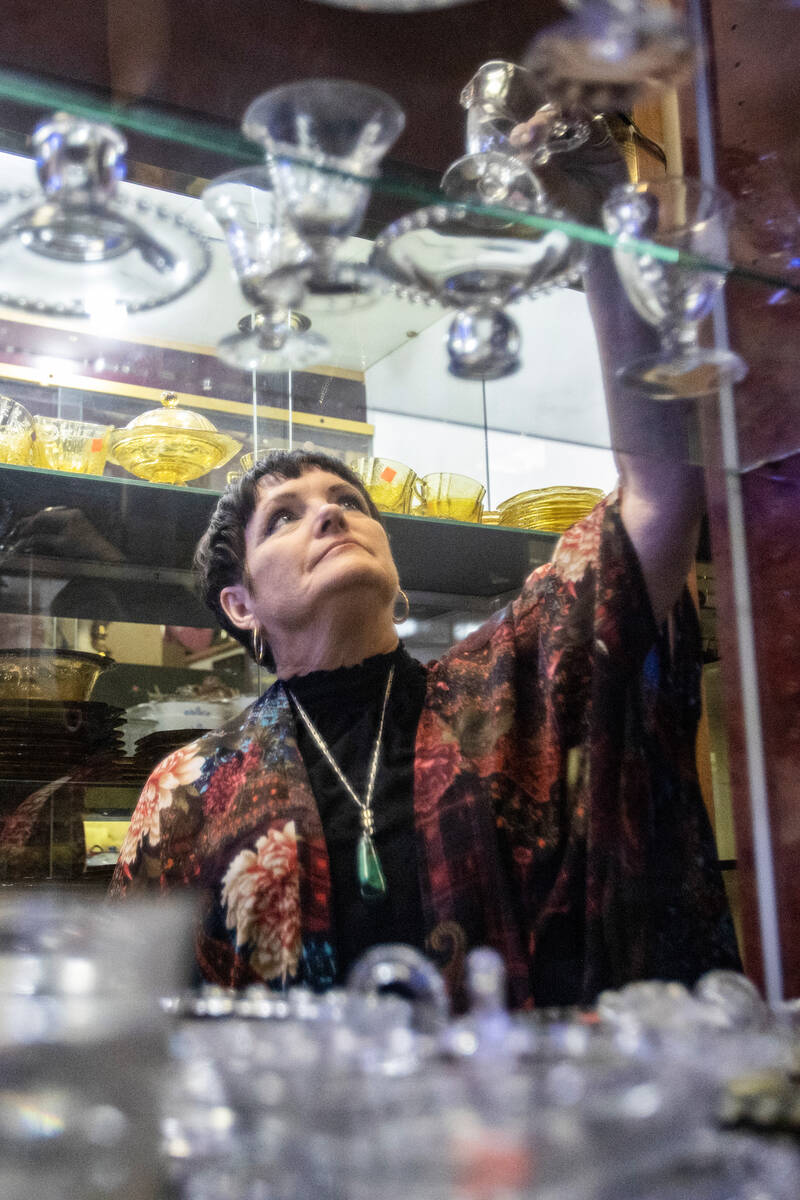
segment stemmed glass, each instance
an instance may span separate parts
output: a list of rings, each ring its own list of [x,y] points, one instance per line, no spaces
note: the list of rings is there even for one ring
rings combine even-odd
[[[536,83],[545,94],[566,107],[581,105],[598,113],[627,108],[648,88],[672,85],[690,73],[696,61],[696,53],[685,20],[669,5],[656,0],[563,0],[565,6],[576,11],[570,19],[544,30],[533,42],[526,56],[525,64]]]
[[[672,261],[625,244],[633,238],[649,240],[710,263],[725,264],[727,253],[727,232],[734,204],[725,191],[682,176],[667,177],[658,180],[619,185],[611,192],[602,209],[606,229],[619,239],[613,251],[616,268],[630,301],[641,317],[660,332],[661,352],[638,359],[623,368],[619,377],[649,396],[662,400],[692,398],[715,394],[723,384],[741,381],[748,369],[740,356],[723,348],[701,347],[698,343],[699,326],[724,284],[724,271],[681,263],[676,255]]]
[[[220,359],[231,366],[258,372],[279,372],[323,362],[330,348],[326,339],[317,333],[304,330],[294,318],[293,308],[302,302],[305,281],[311,273],[312,251],[298,236],[290,224],[271,184],[266,166],[229,172],[210,182],[203,192],[203,204],[222,227],[242,293],[257,312],[241,329],[223,338],[216,349]]]
[[[268,154],[267,162],[276,191],[280,196],[296,233],[313,249],[312,270],[301,269],[310,293],[326,296],[363,296],[380,282],[365,265],[343,262],[337,257],[345,239],[358,231],[371,191],[371,181],[376,175],[378,163],[404,128],[404,114],[393,99],[378,89],[348,81],[313,79],[278,87],[257,98],[246,111],[242,126],[245,136],[264,145]]]

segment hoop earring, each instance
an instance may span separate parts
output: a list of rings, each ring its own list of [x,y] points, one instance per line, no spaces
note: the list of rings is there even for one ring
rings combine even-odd
[[[395,625],[403,624],[408,618],[410,614],[410,602],[406,593],[402,588],[398,588],[398,596],[401,600],[404,606],[404,611],[399,615],[393,612],[392,620]]]
[[[253,654],[255,661],[258,665],[262,665],[264,657],[265,647],[265,643],[262,630],[258,627],[254,627],[252,631]]]

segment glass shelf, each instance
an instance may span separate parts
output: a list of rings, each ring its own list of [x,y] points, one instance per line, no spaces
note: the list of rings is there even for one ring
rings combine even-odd
[[[77,87],[0,68],[0,98],[33,109],[61,110],[95,121],[107,122],[126,130],[178,146],[188,147],[240,165],[264,162],[265,151],[236,130],[207,119],[163,111],[148,105],[106,99]],[[437,185],[419,180],[422,173],[389,160],[379,176],[367,178],[307,160],[297,155],[294,161],[340,178],[368,183],[374,193],[390,196],[410,209],[435,204],[454,205]],[[788,275],[763,271],[747,264],[699,257],[656,242],[628,237],[625,244],[632,253],[646,254],[689,270],[711,271],[796,294],[800,293],[800,282]],[[467,208],[478,214],[506,219],[535,230],[561,229],[571,237],[591,245],[614,247],[620,239],[598,227],[563,218],[557,219],[496,206],[466,204]]]
[[[60,617],[108,618],[111,605],[119,620],[202,626],[212,624],[208,613],[196,597],[191,566],[195,548],[220,493],[211,491],[0,465],[0,495],[14,497],[15,522],[55,505],[82,513],[91,528],[106,531],[126,557],[126,562],[110,562],[69,545],[57,557],[6,552],[0,560],[0,607],[7,612],[28,612],[31,580],[47,580],[63,588],[51,601],[51,610]],[[518,588],[531,569],[549,559],[557,534],[387,513],[383,516],[401,577],[408,592],[431,594],[425,607],[432,612],[462,606],[470,597],[497,598]]]

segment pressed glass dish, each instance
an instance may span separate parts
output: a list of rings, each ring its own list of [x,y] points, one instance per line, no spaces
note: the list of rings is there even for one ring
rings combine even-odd
[[[496,506],[499,516],[498,525],[554,532],[561,532],[588,514],[603,497],[604,493],[601,489],[565,485],[525,491],[509,498]]]

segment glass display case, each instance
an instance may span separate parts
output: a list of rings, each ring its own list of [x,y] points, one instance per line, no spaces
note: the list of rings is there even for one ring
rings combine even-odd
[[[704,398],[685,401],[691,431],[685,454],[706,467],[709,515],[692,580],[704,628],[707,714],[697,758],[749,970],[773,997],[800,992],[796,884],[788,863],[797,839],[789,804],[800,749],[796,527],[800,423],[795,378],[799,164],[780,102],[789,87],[784,48],[800,14],[773,7],[774,28],[754,30],[755,5],[690,1],[684,14],[705,58],[694,72],[656,90],[615,92],[615,109],[633,106],[611,124],[633,181],[645,186],[669,174],[725,184],[739,203],[728,245],[720,235],[676,248],[664,229],[579,223],[557,211],[508,199],[537,180],[530,163],[497,189],[491,146],[458,101],[461,90],[484,62],[517,62],[558,11],[553,7],[491,0],[434,12],[361,12],[304,0],[193,5],[191,20],[175,0],[109,3],[101,14],[81,0],[39,16],[21,11],[0,33],[0,884],[16,888],[58,881],[105,887],[129,816],[150,768],[199,729],[211,729],[263,691],[267,679],[241,646],[216,628],[193,588],[192,554],[225,481],[269,448],[320,448],[389,485],[386,524],[411,609],[400,635],[415,656],[436,656],[513,596],[530,569],[548,560],[561,529],[578,515],[564,489],[591,489],[596,498],[615,487],[614,452],[627,449],[610,430],[588,303],[578,282],[579,252],[623,238],[649,242],[651,262],[724,296],[702,329],[705,350],[715,350]],[[254,98],[281,84],[329,76],[381,87],[406,112],[378,175],[371,162],[280,142]],[[320,167],[332,193],[337,183],[356,213],[319,240],[337,240],[334,267],[299,218]],[[281,237],[265,248],[263,214],[241,214],[263,185],[267,152],[283,165],[293,188]],[[481,263],[490,305],[454,297],[446,265],[473,235],[466,253]],[[432,475],[465,476],[484,494],[460,509]],[[265,254],[288,282],[277,298],[256,279]],[[498,292],[499,260],[476,258],[479,242],[508,257],[508,292]],[[776,81],[769,103],[755,97],[759,72]],[[292,236],[316,247],[313,267]],[[705,232],[718,213],[696,217]],[[748,364],[730,368],[731,348]]]

